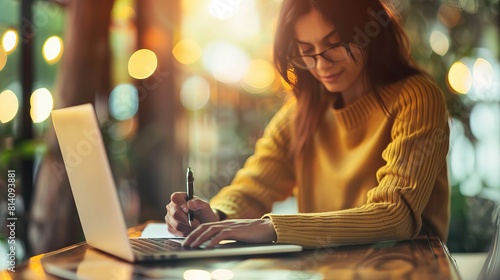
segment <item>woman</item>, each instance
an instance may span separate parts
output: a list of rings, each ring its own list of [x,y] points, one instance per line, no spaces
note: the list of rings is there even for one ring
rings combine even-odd
[[[195,247],[212,238],[209,246],[213,246],[223,239],[233,239],[249,242],[282,242],[311,247],[366,243],[389,240],[407,240],[415,237],[422,229],[434,231],[442,240],[446,241],[449,219],[449,191],[446,162],[449,135],[448,116],[442,92],[411,60],[406,37],[399,21],[394,12],[377,0],[353,1],[333,0],[284,0],[280,14],[274,47],[275,63],[283,78],[292,85],[295,97],[276,114],[257,143],[255,152],[236,175],[231,185],[224,188],[208,203],[196,198],[186,203],[185,193],[174,193],[167,207],[166,221],[171,232],[180,236],[187,236],[183,245]],[[269,213],[274,202],[284,199],[293,194],[297,197],[299,214],[280,215]],[[186,214],[190,210],[194,211],[194,221],[190,228]]]

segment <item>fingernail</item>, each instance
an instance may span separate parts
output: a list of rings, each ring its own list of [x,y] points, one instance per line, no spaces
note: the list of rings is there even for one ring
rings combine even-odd
[[[193,208],[197,208],[197,202],[192,200],[188,201],[188,203],[189,207]]]

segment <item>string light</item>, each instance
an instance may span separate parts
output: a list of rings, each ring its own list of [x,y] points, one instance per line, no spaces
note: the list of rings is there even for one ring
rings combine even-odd
[[[0,94],[0,122],[2,123],[6,123],[11,121],[16,115],[18,111],[19,107],[19,102],[17,97],[13,91],[9,90],[6,90],[1,93]]]
[[[16,31],[13,29],[9,29],[3,34],[2,39],[2,44],[5,51],[8,54],[12,53],[16,48],[18,44],[18,36],[17,31]]]
[[[451,88],[457,93],[464,94],[468,93],[472,85],[472,75],[469,69],[464,63],[459,61],[454,63],[451,67],[448,73],[448,82]]]
[[[32,93],[30,100],[31,107],[30,114],[32,119],[34,123],[38,123],[42,122],[48,118],[53,108],[53,99],[52,95],[48,89],[44,88],[39,88]]]
[[[56,62],[61,58],[63,51],[63,42],[61,38],[57,36],[51,36],[44,42],[43,47],[43,51],[42,53],[45,60],[47,63],[52,64]]]

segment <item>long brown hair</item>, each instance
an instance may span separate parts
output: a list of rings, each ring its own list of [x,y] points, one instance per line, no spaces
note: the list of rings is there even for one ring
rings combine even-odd
[[[312,9],[316,9],[328,20],[334,25],[343,42],[352,43],[360,47],[366,60],[364,71],[367,78],[365,82],[374,92],[384,112],[389,113],[382,100],[380,90],[383,86],[415,74],[423,72],[416,67],[412,61],[407,37],[404,31],[396,10],[378,0],[284,0],[279,15],[274,46],[274,62],[281,75],[292,87],[297,100],[297,117],[295,121],[296,136],[292,143],[290,152],[294,155],[300,155],[306,145],[320,124],[325,111],[331,105],[331,94],[327,94],[326,90],[323,86],[309,71],[293,67],[289,62],[289,57],[297,54],[298,50],[294,40],[295,36],[294,26],[298,18],[309,13]]]

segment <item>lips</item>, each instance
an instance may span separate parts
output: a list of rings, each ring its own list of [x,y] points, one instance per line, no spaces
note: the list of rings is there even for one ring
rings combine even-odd
[[[321,80],[325,82],[326,83],[333,83],[337,81],[344,72],[344,70],[343,70],[336,73],[328,75],[322,76],[321,75]]]

